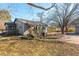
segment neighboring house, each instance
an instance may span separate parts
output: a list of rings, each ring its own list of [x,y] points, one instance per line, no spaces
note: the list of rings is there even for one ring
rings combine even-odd
[[[40,23],[40,21],[32,21],[19,18],[16,18],[14,22],[9,22],[5,23],[7,33],[11,34],[14,33],[18,33],[23,35],[27,35],[27,34],[31,32],[29,31],[32,31],[35,26],[39,26],[39,24],[45,27],[45,29],[47,25],[43,23]]]
[[[73,21],[72,24],[73,25],[75,26],[75,33],[79,34],[79,19],[77,19]]]

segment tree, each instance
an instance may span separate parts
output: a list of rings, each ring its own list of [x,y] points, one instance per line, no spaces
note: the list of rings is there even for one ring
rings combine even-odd
[[[55,3],[52,3],[50,7],[46,8],[41,6],[36,5],[33,3],[26,3],[29,5],[36,8],[41,9],[46,11],[51,9],[51,8],[55,6]]]
[[[11,18],[11,16],[8,10],[2,9],[0,11],[0,20],[10,20]]]
[[[62,4],[56,4],[55,7],[55,11],[53,12],[56,12],[52,15],[54,16],[52,17],[54,22],[57,23],[57,24],[61,30],[61,33],[64,34],[65,30],[67,33],[68,27],[72,22],[73,20],[74,22],[74,20],[79,18],[79,5],[74,3],[75,4],[68,3],[64,3]]]

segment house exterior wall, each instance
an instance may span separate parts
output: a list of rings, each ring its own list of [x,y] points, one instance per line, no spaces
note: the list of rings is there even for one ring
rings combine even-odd
[[[24,31],[23,35],[25,35],[29,34],[29,30],[30,26],[29,28],[28,24],[24,24]]]
[[[18,31],[19,34],[25,35],[29,33],[28,28],[29,30],[29,28],[28,24],[21,22],[17,20],[15,23],[16,23],[16,27]]]
[[[6,30],[5,28],[6,34],[10,35],[11,34],[12,35],[17,34],[16,25],[17,24],[10,22],[9,22],[5,23]]]
[[[76,25],[75,28],[75,33],[78,33],[79,35],[79,25]]]
[[[30,28],[29,28],[25,31],[23,35],[26,35],[30,33],[30,31],[33,35],[33,27],[32,27]]]
[[[23,34],[24,30],[24,23],[18,21],[14,22],[16,23],[16,29],[17,29],[19,34]]]

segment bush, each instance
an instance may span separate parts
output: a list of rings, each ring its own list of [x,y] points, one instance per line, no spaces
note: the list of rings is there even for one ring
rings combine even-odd
[[[72,28],[68,29],[68,32],[72,32],[76,31]]]
[[[34,36],[31,34],[27,34],[26,36],[22,36],[21,39],[25,39],[30,40],[34,39]]]
[[[34,37],[32,34],[27,34],[27,39],[31,40],[35,38]]]

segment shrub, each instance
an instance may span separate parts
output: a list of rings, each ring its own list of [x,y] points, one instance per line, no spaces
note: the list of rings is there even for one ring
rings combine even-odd
[[[32,34],[27,34],[27,39],[31,40],[35,38],[34,37]]]
[[[22,36],[21,39],[25,39],[30,40],[34,39],[34,36],[31,34],[27,34],[26,36]]]
[[[68,29],[68,32],[72,32],[76,31],[72,28]]]

